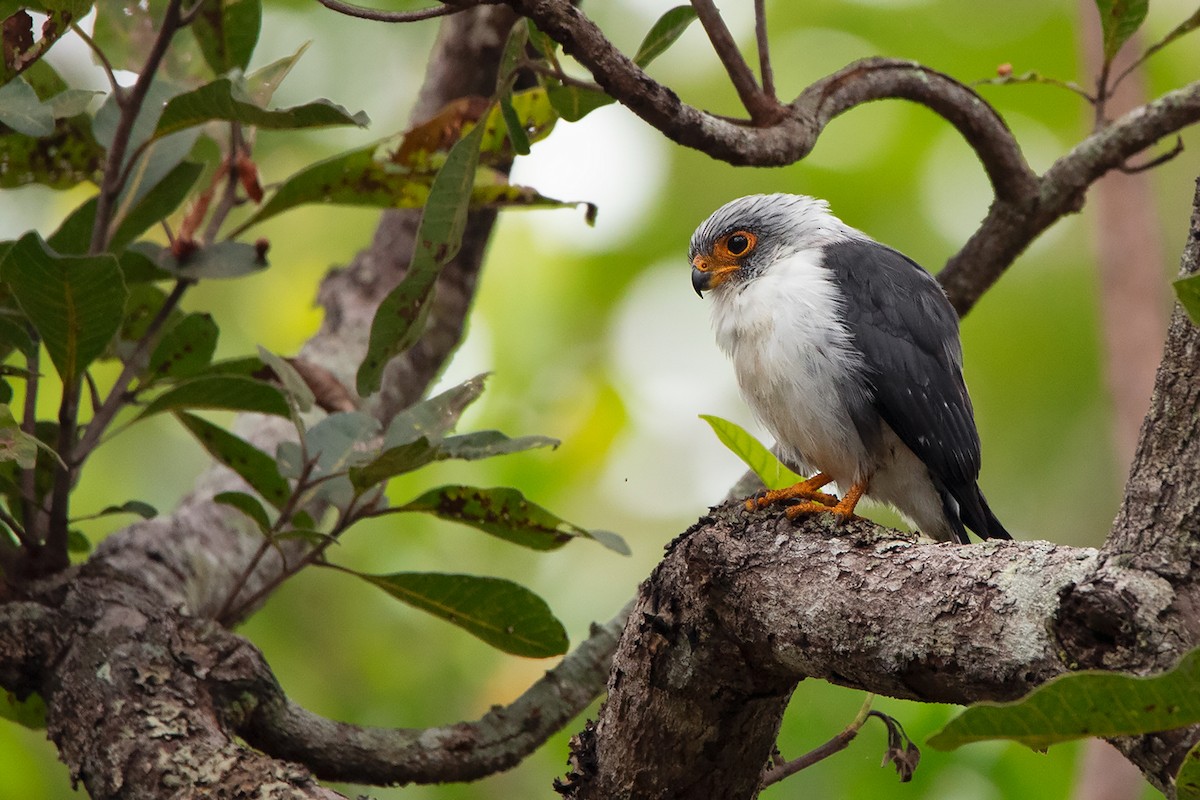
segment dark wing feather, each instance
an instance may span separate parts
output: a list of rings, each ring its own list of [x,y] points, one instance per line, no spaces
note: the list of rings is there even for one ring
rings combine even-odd
[[[957,529],[964,522],[982,536],[1007,536],[986,505],[976,483],[981,465],[980,445],[970,401],[961,372],[962,359],[957,316],[936,280],[916,263],[899,252],[870,240],[854,240],[826,246],[824,265],[834,272],[844,289],[847,323],[868,368],[873,409],[927,467],[945,502],[947,493],[960,508],[956,515],[947,505],[947,517]]]

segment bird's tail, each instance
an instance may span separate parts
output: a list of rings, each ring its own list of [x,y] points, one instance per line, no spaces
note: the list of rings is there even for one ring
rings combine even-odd
[[[970,527],[981,539],[1013,539],[1009,533],[991,510],[982,492],[976,484],[971,484],[958,491],[951,490],[943,494],[943,503],[946,510],[946,515],[955,536],[959,543],[965,544],[969,542],[966,529]],[[953,504],[945,502],[953,497]]]

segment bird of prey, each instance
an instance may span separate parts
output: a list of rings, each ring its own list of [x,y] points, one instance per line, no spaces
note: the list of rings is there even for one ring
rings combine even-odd
[[[723,206],[698,227],[689,244],[693,288],[712,297],[712,320],[718,345],[731,358],[743,398],[777,441],[783,460],[818,473],[793,487],[766,492],[746,501],[749,509],[789,500],[788,517],[825,510],[849,518],[862,496],[890,504],[933,540],[967,543],[967,527],[983,538],[1012,538],[990,509],[977,483],[981,463],[980,442],[963,376],[957,315],[936,280],[912,260],[837,219],[824,201],[801,195],[771,194],[742,197]],[[841,499],[820,490],[832,482],[845,492]]]

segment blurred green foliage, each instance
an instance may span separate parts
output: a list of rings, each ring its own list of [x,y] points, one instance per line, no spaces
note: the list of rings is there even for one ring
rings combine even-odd
[[[690,292],[685,252],[690,231],[714,208],[739,194],[788,190],[826,197],[840,217],[935,270],[973,230],[988,204],[988,184],[969,150],[940,119],[915,106],[892,101],[861,108],[833,122],[809,160],[782,170],[737,169],[668,144],[621,107],[609,106],[537,143],[515,178],[549,195],[600,203],[599,225],[589,230],[575,210],[506,212],[492,245],[468,339],[444,378],[447,386],[489,369],[496,375],[463,424],[560,438],[563,446],[479,463],[443,463],[393,483],[391,497],[400,503],[440,484],[509,485],[582,525],[619,531],[634,549],[632,560],[592,547],[533,554],[446,522],[406,515],[370,521],[339,548],[339,561],[372,573],[425,570],[497,575],[519,580],[547,599],[575,643],[586,636],[588,622],[614,615],[656,562],[662,546],[722,496],[743,470],[696,415],[714,412],[758,431],[733,389],[731,372],[711,340],[704,307]],[[1096,282],[1086,213],[1061,224],[1031,248],[963,324],[966,366],[984,446],[983,486],[994,509],[1017,538],[1097,545],[1115,513],[1125,466],[1114,461],[1098,347]],[[242,630],[262,648],[290,696],[318,713],[360,724],[417,727],[477,718],[493,704],[509,702],[546,669],[547,662],[506,656],[453,627],[394,603],[370,585],[312,570],[286,585]],[[916,59],[965,81],[990,78],[1001,64],[1089,85],[1079,66],[1079,5],[1022,0],[997,5],[931,0],[792,3],[768,3],[777,86],[784,98],[858,57],[882,55]],[[312,2],[267,3],[251,70],[311,45],[275,98],[282,107],[320,96],[369,114],[372,128],[263,136],[256,151],[263,182],[279,181],[303,165],[404,129],[437,22],[388,27],[336,16]],[[358,209],[305,207],[269,221],[259,231],[271,241],[272,269],[239,281],[200,284],[183,306],[214,313],[223,328],[217,358],[245,355],[260,344],[275,352],[293,353],[321,321],[312,304],[322,274],[368,243],[377,213]],[[947,754],[927,748],[912,783],[901,786],[890,769],[879,769],[884,733],[870,724],[847,751],[765,792],[763,797],[1045,798],[1065,798],[1074,780],[1076,748],[1065,744],[1041,756],[1018,746],[987,742]],[[164,419],[102,448],[77,497],[81,514],[106,505],[116,484],[163,510],[185,493],[207,458],[185,431]],[[1092,114],[1077,97],[1058,88],[1032,85],[981,88],[1013,127],[1035,169],[1043,169],[1085,134]],[[57,798],[71,795],[70,779],[41,733],[0,723],[0,798]],[[470,785],[370,790],[372,796],[441,799],[546,797],[565,760],[567,740],[577,723],[513,771]],[[650,69],[689,102],[722,113],[737,114],[736,98],[698,26],[692,26]],[[792,757],[832,737],[855,715],[861,694],[806,680],[785,719],[779,748]],[[34,228],[48,233],[87,193],[27,187],[0,198],[0,239]],[[1152,175],[1166,252],[1183,243],[1198,155],[1195,147]],[[670,2],[608,0],[586,9],[628,53]],[[1186,43],[1165,50],[1145,66],[1151,95],[1173,88],[1200,71],[1200,50]],[[919,745],[945,722],[953,709],[884,699],[877,706],[900,720]],[[1194,9],[1177,0],[1153,5],[1145,26],[1151,40],[1163,36]],[[60,71],[87,86],[88,55],[64,41],[50,57]],[[749,3],[724,2],[723,10],[740,42],[752,53]],[[105,517],[85,527],[96,538],[119,523]]]

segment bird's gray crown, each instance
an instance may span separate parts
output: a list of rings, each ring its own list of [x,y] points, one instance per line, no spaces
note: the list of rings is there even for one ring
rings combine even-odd
[[[711,253],[714,243],[723,236],[737,230],[748,230],[759,238],[759,258],[768,263],[789,251],[803,250],[849,239],[864,238],[864,234],[848,226],[830,212],[828,203],[824,200],[803,195],[777,193],[745,196],[732,201],[718,209],[695,230],[690,242],[689,261],[701,253]]]

